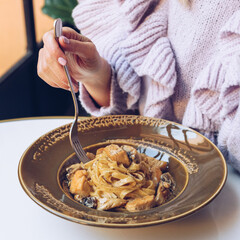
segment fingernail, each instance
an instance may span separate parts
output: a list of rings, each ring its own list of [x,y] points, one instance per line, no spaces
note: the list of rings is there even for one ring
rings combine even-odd
[[[67,62],[64,58],[60,57],[59,56],[58,61],[61,65],[65,66]]]
[[[64,43],[69,44],[70,43],[69,39],[64,36],[62,36]]]

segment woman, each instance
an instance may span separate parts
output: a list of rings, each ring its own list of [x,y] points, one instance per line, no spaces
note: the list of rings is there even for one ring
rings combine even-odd
[[[240,110],[239,106],[240,74],[240,0],[193,0],[189,2],[185,0],[164,0],[160,1],[152,0],[145,1],[137,0],[80,0],[78,5],[73,12],[75,23],[83,35],[79,35],[71,29],[65,28],[63,32],[64,37],[60,37],[60,45],[64,49],[65,55],[60,49],[54,38],[52,30],[44,35],[44,47],[39,52],[38,72],[39,76],[52,86],[68,89],[67,80],[61,65],[68,63],[76,92],[79,86],[81,103],[88,112],[96,116],[138,112],[142,115],[172,120],[196,129],[216,143],[230,163],[240,171],[240,149],[238,145],[240,138]]]

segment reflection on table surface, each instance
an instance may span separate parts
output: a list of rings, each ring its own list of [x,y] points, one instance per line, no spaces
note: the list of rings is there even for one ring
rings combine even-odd
[[[78,224],[60,218],[46,211],[36,204],[25,194],[20,185],[17,174],[18,163],[23,153],[37,138],[51,130],[60,126],[71,122],[72,118],[44,118],[40,119],[26,119],[0,122],[0,173],[2,186],[1,195],[1,229],[0,233],[1,239],[85,239],[124,239],[176,239],[238,239],[240,232],[240,190],[239,185],[240,175],[233,169],[229,166],[228,173],[228,179],[223,189],[220,193],[212,202],[202,209],[189,216],[179,220],[161,225],[141,228],[123,229],[116,229],[92,227]]]

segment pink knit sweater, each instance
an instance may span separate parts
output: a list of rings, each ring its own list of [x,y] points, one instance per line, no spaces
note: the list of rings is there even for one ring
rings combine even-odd
[[[218,138],[216,143],[227,159],[234,167],[240,171],[240,109],[239,105],[240,95],[240,0],[192,0],[191,7],[185,7],[176,0],[79,0],[79,5],[73,10],[73,17],[78,28],[96,44],[99,53],[112,65],[111,103],[109,107],[96,108],[83,85],[80,86],[80,99],[82,104],[89,113],[96,116],[127,113],[131,110],[140,109],[141,114],[147,116],[167,119],[179,122],[186,126],[197,129],[213,141],[213,133],[218,132]]]

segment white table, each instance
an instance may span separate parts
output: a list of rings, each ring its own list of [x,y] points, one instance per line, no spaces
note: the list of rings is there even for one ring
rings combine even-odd
[[[144,228],[122,229],[115,229],[94,227],[77,224],[58,217],[46,211],[33,202],[25,193],[20,185],[17,173],[18,163],[24,151],[38,138],[49,131],[60,126],[71,122],[72,118],[35,118],[31,119],[24,119],[5,121],[0,122],[0,179],[1,185],[0,210],[0,239],[6,240],[10,239],[25,240],[51,239],[64,240],[68,239],[73,240],[77,239],[98,240],[128,239],[133,240],[170,239],[186,240],[190,239],[213,240],[219,239],[224,240],[229,239],[230,240],[240,239],[240,175],[230,167],[227,181],[223,189],[216,199],[199,211],[192,215],[174,222]]]

